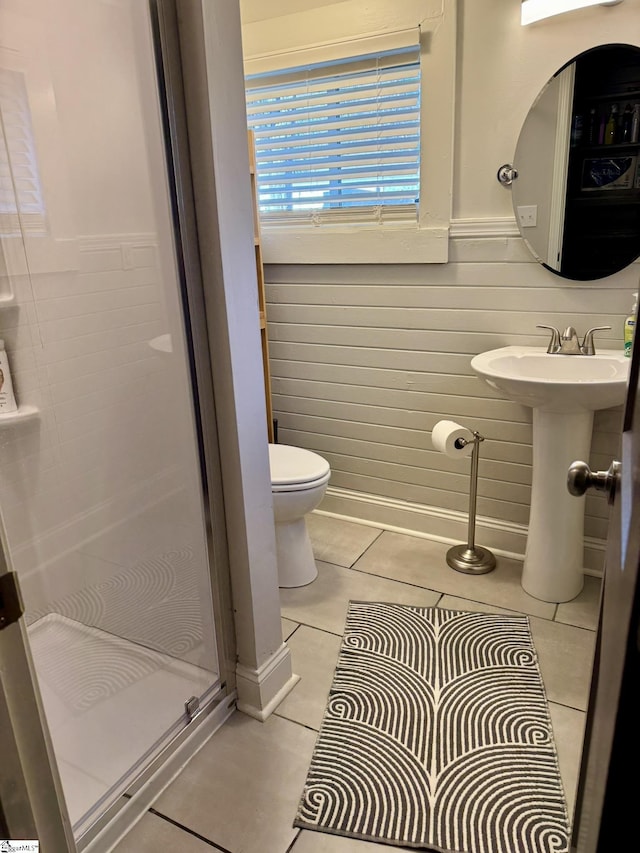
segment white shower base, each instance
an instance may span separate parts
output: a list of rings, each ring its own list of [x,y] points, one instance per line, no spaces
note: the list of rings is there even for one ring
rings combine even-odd
[[[199,667],[51,612],[29,626],[30,645],[38,674],[39,684],[72,824],[78,835],[125,789],[133,770],[142,757],[159,749],[184,715],[186,702],[193,696],[200,696],[214,686],[215,676]]]

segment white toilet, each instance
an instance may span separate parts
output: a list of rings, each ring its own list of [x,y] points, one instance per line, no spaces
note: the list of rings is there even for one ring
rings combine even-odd
[[[316,453],[301,448],[278,444],[269,444],[269,454],[275,523],[279,586],[288,588],[307,585],[317,577],[317,570],[305,521],[305,515],[317,507],[324,496],[331,473],[329,463]]]

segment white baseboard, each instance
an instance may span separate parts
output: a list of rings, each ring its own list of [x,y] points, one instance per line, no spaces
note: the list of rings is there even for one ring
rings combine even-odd
[[[299,681],[299,676],[292,673],[290,650],[284,642],[275,653],[263,664],[257,670],[238,664],[236,668],[236,687],[238,696],[237,707],[240,711],[263,722],[269,717],[280,703]]]
[[[447,544],[457,544],[468,541],[468,517],[466,513],[403,501],[329,486],[317,513],[401,533],[422,537]],[[524,525],[492,518],[478,516],[476,520],[475,537],[477,544],[491,549],[496,555],[522,561],[524,558],[528,528]],[[606,544],[604,540],[585,537],[584,560],[584,574],[601,577]]]

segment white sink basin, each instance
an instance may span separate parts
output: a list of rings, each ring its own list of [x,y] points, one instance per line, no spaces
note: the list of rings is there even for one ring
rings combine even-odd
[[[625,400],[630,360],[617,350],[601,350],[592,356],[547,354],[543,347],[525,347],[511,346],[476,355],[471,362],[472,369],[506,397],[533,409],[533,457],[530,516],[521,584],[530,595],[545,601],[560,602],[572,600],[580,593],[584,580],[584,562],[583,558],[585,498],[572,498],[566,487],[568,467],[576,460],[589,461],[594,411],[623,404]]]
[[[521,404],[551,412],[593,411],[621,405],[625,399],[630,360],[617,350],[600,350],[594,356],[547,354],[541,347],[510,346],[482,353],[474,357],[471,362],[472,369],[508,398]]]

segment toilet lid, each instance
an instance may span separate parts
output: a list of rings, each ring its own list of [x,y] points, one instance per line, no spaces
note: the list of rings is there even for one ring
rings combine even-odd
[[[269,444],[269,453],[271,480],[273,486],[291,485],[311,482],[326,477],[330,471],[329,463],[323,458],[314,452],[288,445]]]

